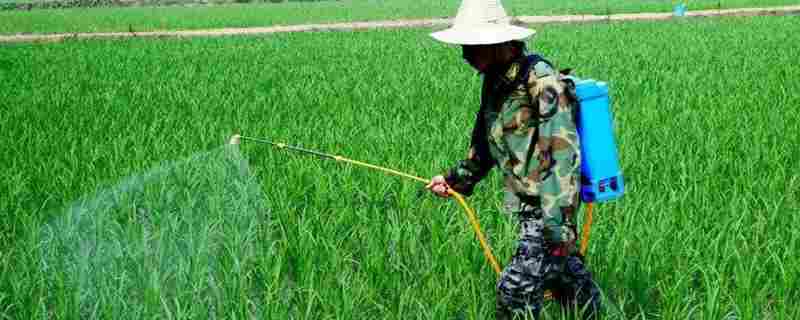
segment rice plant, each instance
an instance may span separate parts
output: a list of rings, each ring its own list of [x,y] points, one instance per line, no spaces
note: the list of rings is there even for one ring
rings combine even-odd
[[[438,44],[427,37],[430,30],[387,30],[346,33],[302,33],[243,38],[76,41],[45,45],[21,44],[0,47],[0,127],[4,128],[0,196],[0,318],[104,318],[483,319],[493,317],[495,280],[458,205],[431,196],[418,185],[369,171],[243,143],[237,152],[221,147],[232,133],[239,132],[339,154],[425,176],[440,173],[465,155],[471,123],[478,104],[479,77],[461,62],[459,49]],[[798,17],[754,17],[672,22],[543,26],[530,46],[563,67],[573,67],[577,75],[610,82],[621,161],[628,189],[623,200],[597,207],[587,262],[603,290],[608,319],[791,319],[800,316],[797,305],[800,262],[796,256],[800,235],[791,218],[800,210],[800,117],[797,112],[800,71],[791,53],[800,51]],[[506,263],[516,242],[514,220],[500,211],[500,178],[493,173],[470,199],[501,262]],[[547,318],[559,318],[557,309],[550,304]]]

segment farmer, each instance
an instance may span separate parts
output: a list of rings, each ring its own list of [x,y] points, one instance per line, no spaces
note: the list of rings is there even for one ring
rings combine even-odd
[[[578,188],[580,161],[580,151],[574,115],[576,104],[573,91],[545,59],[527,59],[523,40],[536,32],[512,25],[499,0],[464,0],[451,28],[431,34],[433,38],[446,43],[461,45],[464,60],[483,76],[480,109],[477,113],[467,157],[444,174],[433,177],[427,188],[439,196],[448,197],[448,187],[467,196],[471,194],[475,185],[495,166],[502,171],[504,179],[504,209],[519,220],[519,241],[515,254],[502,273],[496,287],[496,319],[509,319],[516,315],[531,314],[538,319],[545,289],[550,289],[558,301],[568,310],[584,310],[584,319],[597,319],[600,307],[599,292],[576,249],[576,233],[575,217],[579,207]]]

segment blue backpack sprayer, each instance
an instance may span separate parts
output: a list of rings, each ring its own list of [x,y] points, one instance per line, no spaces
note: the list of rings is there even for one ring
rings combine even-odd
[[[608,84],[591,79],[583,80],[569,75],[563,78],[570,81],[575,85],[575,92],[579,105],[576,122],[582,156],[581,167],[580,196],[582,201],[588,203],[581,239],[580,250],[581,255],[585,255],[593,218],[592,213],[593,203],[610,201],[621,197],[624,192],[624,185],[623,178],[619,165],[618,154],[613,133],[613,127]]]
[[[606,202],[622,196],[624,189],[623,177],[620,170],[617,150],[613,133],[608,84],[604,82],[599,82],[592,79],[575,81],[575,89],[580,105],[577,122],[577,126],[582,155],[581,170],[581,199],[586,202]]]

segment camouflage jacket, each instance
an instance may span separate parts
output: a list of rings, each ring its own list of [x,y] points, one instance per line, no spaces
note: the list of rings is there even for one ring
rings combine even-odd
[[[504,72],[484,76],[481,97],[481,108],[477,114],[467,158],[461,161],[447,172],[445,179],[453,189],[466,195],[470,195],[475,185],[495,166],[502,171],[504,182],[504,209],[510,213],[531,212],[541,212],[545,226],[545,238],[546,242],[571,244],[567,250],[573,252],[576,235],[574,216],[579,205],[578,195],[580,166],[580,148],[575,122],[577,107],[574,91],[560,80],[560,76],[547,61],[543,60],[531,64],[523,57],[512,62]],[[522,69],[526,67],[530,70],[525,84],[525,73]]]

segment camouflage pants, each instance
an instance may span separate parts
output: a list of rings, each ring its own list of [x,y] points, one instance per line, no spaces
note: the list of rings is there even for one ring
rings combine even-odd
[[[585,267],[581,259],[575,256],[554,256],[548,253],[543,237],[544,227],[540,210],[530,213],[517,213],[520,224],[520,237],[517,250],[510,264],[505,267],[496,288],[497,299],[496,312],[497,319],[511,319],[515,314],[520,316],[531,315],[538,320],[542,304],[544,289],[550,289],[566,311],[585,308],[584,319],[597,319],[600,307],[599,291],[591,278],[591,274]]]

